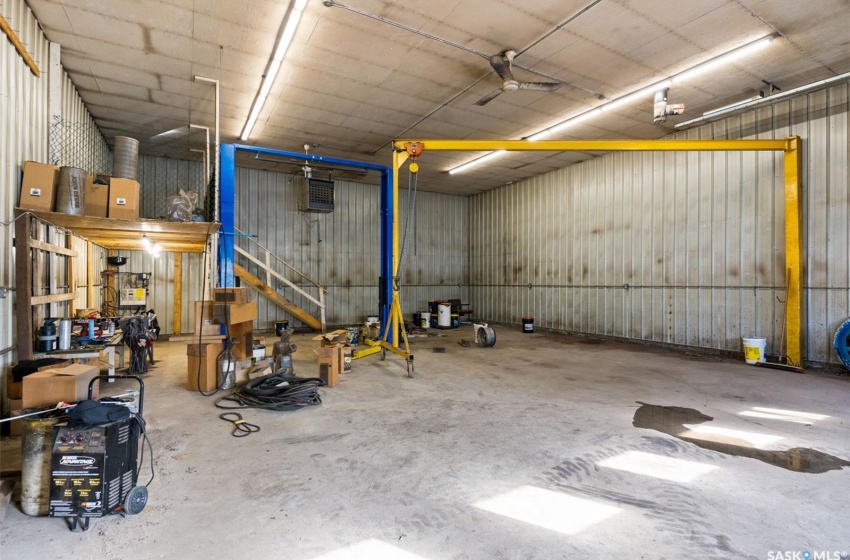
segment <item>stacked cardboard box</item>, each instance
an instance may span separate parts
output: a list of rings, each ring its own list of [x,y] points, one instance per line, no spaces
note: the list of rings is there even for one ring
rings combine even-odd
[[[140,188],[139,184],[136,180],[114,178],[104,175],[99,175],[95,178],[89,176],[86,181],[83,214],[87,216],[131,220],[138,220]],[[59,167],[32,161],[24,162],[19,202],[19,208],[37,211],[55,211]]]
[[[312,339],[320,341],[320,348],[314,350],[318,358],[319,376],[326,382],[328,387],[336,386],[340,374],[350,373],[352,369],[352,348],[349,342],[349,334],[347,330],[337,330],[329,333],[318,335]]]
[[[32,161],[24,162],[19,202],[18,206],[23,209],[49,212],[54,210],[59,169],[58,166],[44,164]]]
[[[237,288],[227,288],[226,294],[240,294],[234,298],[236,302],[230,303],[218,303],[219,299],[225,300],[225,296],[218,296],[225,293],[225,289],[216,289],[214,295],[215,301],[195,301],[195,335],[206,336],[215,336],[221,334],[221,325],[226,325],[226,331],[235,342],[231,350],[234,360],[250,360],[253,354],[253,322],[257,316],[257,301],[243,301],[249,297],[250,292]]]
[[[191,391],[200,391],[208,392],[216,389],[217,385],[217,359],[223,348],[222,343],[204,343],[200,344],[188,344],[187,349],[188,364],[187,369],[187,388]]]
[[[22,408],[42,407],[54,405],[60,402],[73,402],[88,399],[88,388],[90,381],[98,375],[100,370],[95,366],[75,363],[64,367],[47,369],[26,376],[23,381]],[[94,398],[97,398],[97,384],[94,388]]]

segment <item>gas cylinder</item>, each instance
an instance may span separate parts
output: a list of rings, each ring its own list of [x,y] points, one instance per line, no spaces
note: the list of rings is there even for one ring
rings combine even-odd
[[[49,511],[49,503],[51,472],[51,459],[53,440],[53,429],[58,420],[57,418],[23,418],[22,423],[22,478],[21,507],[23,512],[30,516],[47,516]]]

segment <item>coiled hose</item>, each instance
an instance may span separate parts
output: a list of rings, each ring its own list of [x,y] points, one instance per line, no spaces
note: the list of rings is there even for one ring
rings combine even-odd
[[[217,400],[214,406],[224,409],[253,408],[281,411],[294,410],[308,406],[321,404],[321,398],[317,389],[325,385],[324,381],[318,378],[301,378],[282,373],[274,373],[251,380],[247,383],[236,388],[234,392]],[[236,405],[221,404],[225,401]]]

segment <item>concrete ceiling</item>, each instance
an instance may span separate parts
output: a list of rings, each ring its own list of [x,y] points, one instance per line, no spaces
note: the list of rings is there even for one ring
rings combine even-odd
[[[518,139],[601,103],[589,90],[613,99],[738,46],[778,31],[782,35],[768,47],[734,64],[703,74],[670,90],[670,102],[686,103],[687,113],[661,126],[652,124],[651,96],[571,128],[552,138],[656,138],[671,133],[674,124],[758,93],[768,80],[785,90],[850,71],[850,2],[846,0],[595,0],[431,0],[421,3],[380,0],[345,0],[345,6],[393,21],[490,56],[510,47],[522,52],[514,62],[570,83],[551,93],[524,90],[503,94],[482,108],[473,103],[501,85],[487,60],[469,51],[391,25],[340,6],[326,7],[321,0],[309,0],[297,33],[249,143],[299,152],[309,143],[316,154],[390,164],[389,143],[395,138]],[[221,141],[237,141],[258,89],[288,5],[287,1],[131,0],[27,0],[50,40],[62,45],[62,62],[108,142],[117,134],[139,138],[144,153],[191,159],[203,133],[156,135],[192,124],[214,126],[213,87],[192,81],[195,74],[221,80]],[[420,189],[468,195],[569,165],[594,154],[513,153],[463,174],[448,175],[445,171],[476,156],[474,153],[427,153],[420,159]],[[515,68],[519,80],[547,81],[539,76]],[[295,166],[253,162],[289,171]]]

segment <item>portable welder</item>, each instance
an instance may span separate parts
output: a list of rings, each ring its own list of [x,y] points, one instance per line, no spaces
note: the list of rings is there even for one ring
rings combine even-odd
[[[92,425],[71,422],[55,427],[51,463],[51,481],[49,511],[51,517],[69,517],[70,530],[75,531],[79,527],[84,531],[88,529],[90,518],[114,514],[137,514],[146,506],[148,494],[146,486],[137,485],[139,472],[138,463],[139,441],[145,434],[145,424],[142,417],[144,393],[144,385],[140,377],[127,375],[99,376],[90,381],[88,396],[91,401],[94,383],[102,379],[128,378],[136,380],[139,384],[138,414],[130,412],[129,417],[120,420]]]

